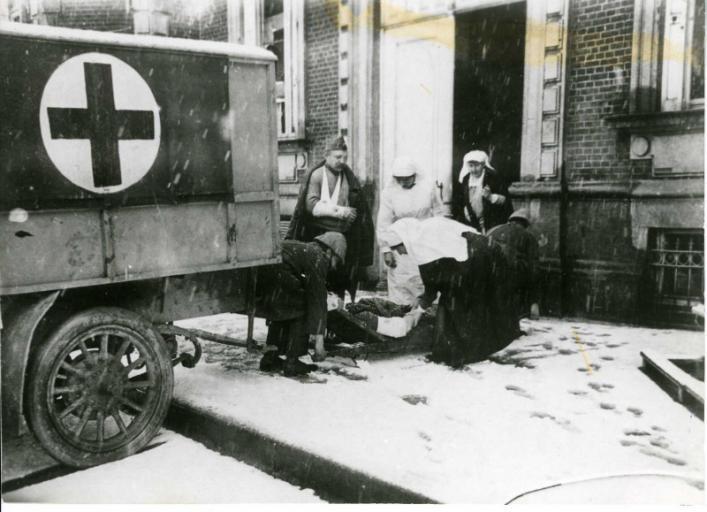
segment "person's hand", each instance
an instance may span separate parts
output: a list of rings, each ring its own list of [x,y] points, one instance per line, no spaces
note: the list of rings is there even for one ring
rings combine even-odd
[[[428,309],[432,304],[434,300],[434,297],[428,297],[428,296],[424,294],[417,296],[417,305],[423,309]]]
[[[350,207],[340,207],[341,211],[342,209],[341,218],[351,225],[356,219],[357,217],[357,209]]]
[[[392,252],[388,251],[390,252],[385,252],[383,255],[385,265],[391,268],[395,268],[396,267],[396,263],[395,258]]]
[[[492,192],[489,186],[487,184],[485,187],[484,185],[482,192],[482,196],[487,199],[490,199]]]
[[[538,303],[534,303],[531,305],[530,312],[530,318],[536,321],[539,317],[539,307]]]

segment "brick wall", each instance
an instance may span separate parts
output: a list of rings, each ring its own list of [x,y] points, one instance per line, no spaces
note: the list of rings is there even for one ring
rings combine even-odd
[[[630,173],[627,142],[617,138],[617,132],[603,119],[611,115],[628,113],[634,0],[572,0],[570,6],[567,95],[564,135],[565,139],[564,156],[569,179],[626,179]]]
[[[202,14],[200,22],[200,39],[219,41],[228,41],[227,10],[227,5],[226,0],[212,0]]]
[[[39,23],[64,27],[124,33],[134,33],[133,12],[127,5],[125,0],[62,0],[60,8],[55,11],[45,9],[43,19],[39,19]],[[199,39],[200,35],[199,19],[183,7],[190,0],[172,0],[166,3],[166,8],[171,15],[169,26],[169,36],[176,37]],[[225,0],[216,0],[216,3],[222,1],[225,9]],[[223,24],[225,28],[225,18]]]
[[[191,0],[169,0],[166,4],[166,8],[170,14],[169,36],[174,37],[194,39],[200,39],[200,22],[199,13],[185,8],[185,6],[192,6],[197,5]]]
[[[133,20],[131,10],[126,8],[126,2],[122,0],[62,0],[60,10],[56,12],[46,12],[46,22],[52,25],[64,27],[128,33],[133,33]]]
[[[306,135],[309,143],[309,162],[314,163],[323,157],[326,141],[338,134],[338,2],[331,0],[308,0],[305,4],[305,45],[306,49],[305,66]]]

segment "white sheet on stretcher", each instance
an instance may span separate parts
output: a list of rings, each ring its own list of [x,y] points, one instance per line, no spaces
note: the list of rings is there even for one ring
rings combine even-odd
[[[378,317],[378,323],[376,331],[380,334],[391,337],[398,338],[405,336],[411,330],[416,326],[424,310],[418,306],[403,317]]]

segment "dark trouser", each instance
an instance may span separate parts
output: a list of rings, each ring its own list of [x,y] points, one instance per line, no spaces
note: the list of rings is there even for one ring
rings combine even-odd
[[[308,350],[308,335],[306,329],[305,317],[303,316],[291,320],[271,321],[269,328],[266,343],[269,345],[274,345],[278,347],[278,353],[289,358],[296,358],[306,354]]]

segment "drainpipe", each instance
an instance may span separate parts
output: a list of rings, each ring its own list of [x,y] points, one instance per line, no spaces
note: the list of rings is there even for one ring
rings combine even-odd
[[[559,235],[559,244],[558,248],[560,264],[560,317],[567,317],[570,313],[571,292],[570,288],[571,274],[572,269],[568,257],[568,213],[569,201],[568,182],[563,158],[563,162],[560,168],[560,194],[559,217],[558,229]]]
[[[568,254],[568,229],[569,192],[567,171],[565,163],[565,153],[566,149],[565,132],[562,129],[562,145],[561,164],[559,169],[560,179],[560,197],[558,230],[559,238],[560,282],[560,316],[565,317],[572,314],[571,301],[571,288],[572,266]],[[569,88],[570,63],[567,54],[572,46],[573,31],[568,29],[566,38],[565,59],[565,80],[564,87]],[[567,27],[572,27],[571,12],[567,1],[566,19]],[[567,104],[569,94],[563,94],[564,104],[562,110],[564,117],[568,111]]]

